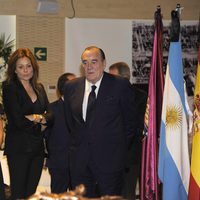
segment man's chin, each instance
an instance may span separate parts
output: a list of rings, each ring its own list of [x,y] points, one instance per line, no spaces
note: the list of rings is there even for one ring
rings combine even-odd
[[[86,76],[86,77],[89,82],[92,82],[96,79],[91,75],[90,75]]]
[[[87,79],[90,83],[95,84],[97,82],[96,79]]]

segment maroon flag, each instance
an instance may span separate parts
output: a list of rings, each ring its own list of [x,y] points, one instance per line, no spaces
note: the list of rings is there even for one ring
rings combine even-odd
[[[144,134],[145,136],[142,142],[142,152],[141,183],[140,200],[159,200],[159,191],[158,168],[158,142],[160,129],[161,117],[162,104],[164,85],[163,63],[162,40],[162,28],[163,30],[161,11],[159,7],[155,13],[155,26],[153,48],[150,76],[149,80],[149,84],[148,97],[145,116],[144,125]]]

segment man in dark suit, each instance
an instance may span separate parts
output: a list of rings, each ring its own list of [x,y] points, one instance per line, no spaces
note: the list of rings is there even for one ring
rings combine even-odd
[[[86,196],[91,197],[95,197],[95,188],[98,188],[99,195],[120,195],[121,191],[126,151],[128,147],[129,139],[133,136],[135,126],[133,101],[134,99],[132,94],[131,85],[128,80],[108,74],[104,70],[106,66],[106,61],[104,52],[99,47],[92,46],[85,49],[81,56],[82,66],[85,72],[85,76],[71,81],[66,84],[64,95],[64,99],[66,108],[66,118],[71,136],[70,161],[71,166],[72,186],[74,187],[82,183],[86,186]],[[90,97],[92,93],[95,93],[96,99],[92,107],[92,111],[87,109],[87,104],[90,104]],[[95,85],[96,89],[91,92],[91,85]]]
[[[57,92],[59,99],[49,104],[49,109],[53,113],[54,117],[54,125],[45,130],[45,136],[47,144],[48,154],[46,165],[48,167],[51,179],[51,192],[54,193],[62,193],[67,191],[67,189],[70,189],[69,163],[68,160],[69,138],[69,133],[65,122],[64,113],[64,105],[63,96],[64,86],[66,82],[75,78],[75,75],[71,73],[63,73],[59,78],[57,84]]]
[[[122,193],[123,197],[128,200],[135,200],[136,198],[136,188],[137,182],[140,176],[141,157],[142,155],[142,141],[144,125],[144,117],[146,106],[147,95],[145,91],[140,89],[134,85],[132,85],[132,89],[134,94],[136,95],[135,101],[133,106],[137,108],[137,128],[136,128],[134,137],[132,138],[131,145],[129,145],[125,169],[124,173],[124,177]],[[123,62],[119,62],[112,64],[109,68],[109,73],[116,75],[118,75],[129,80],[130,80],[130,69],[127,63]]]

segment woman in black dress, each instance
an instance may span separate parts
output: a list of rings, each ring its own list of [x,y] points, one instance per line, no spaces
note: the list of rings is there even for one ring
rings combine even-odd
[[[48,101],[46,93],[42,84],[38,83],[39,66],[35,58],[30,50],[26,48],[19,48],[11,56],[8,62],[7,78],[3,85],[3,103],[6,116],[8,122],[6,128],[5,149],[4,153],[7,157],[9,173],[10,174],[11,198],[12,200],[21,199],[25,199],[35,193],[42,171],[44,159],[44,147],[43,132],[44,128],[52,123],[53,116],[47,111]]]

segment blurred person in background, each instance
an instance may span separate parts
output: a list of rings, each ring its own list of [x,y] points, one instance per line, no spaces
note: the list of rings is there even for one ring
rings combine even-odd
[[[127,199],[132,200],[136,199],[136,188],[137,182],[140,176],[141,157],[142,155],[142,139],[144,124],[144,116],[146,107],[147,95],[144,91],[138,88],[134,85],[132,85],[132,90],[134,94],[135,98],[135,103],[133,106],[137,108],[137,128],[134,134],[134,138],[132,139],[131,144],[129,147],[127,157],[126,164],[124,172],[124,179],[123,183],[122,196]],[[123,62],[119,62],[112,64],[109,68],[109,73],[120,76],[129,80],[130,80],[130,69],[127,63]]]
[[[58,78],[57,87],[58,100],[55,101],[49,104],[49,109],[53,113],[54,117],[54,122],[53,126],[50,127],[45,130],[45,135],[47,143],[47,147],[48,155],[46,165],[48,167],[51,179],[51,192],[54,193],[62,193],[67,191],[67,189],[71,189],[70,183],[69,166],[69,161],[68,154],[70,138],[69,132],[67,128],[64,113],[64,102],[63,95],[65,83],[77,77],[74,74],[70,73],[64,73]]]

